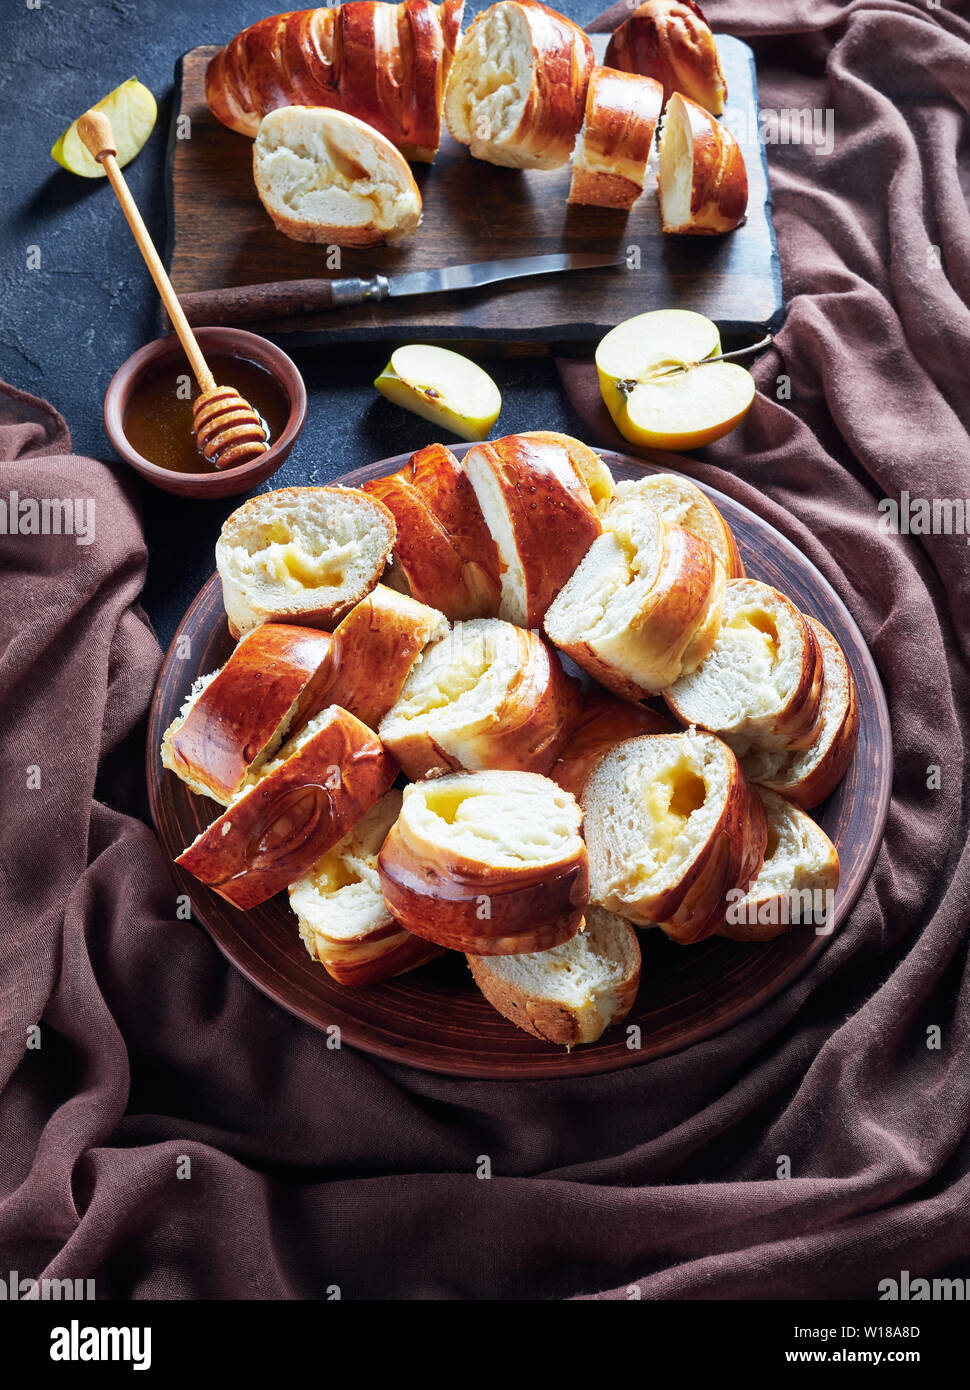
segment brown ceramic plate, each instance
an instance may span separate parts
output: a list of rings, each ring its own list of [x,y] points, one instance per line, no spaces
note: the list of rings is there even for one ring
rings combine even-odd
[[[772,999],[824,949],[830,937],[803,925],[766,945],[743,945],[715,937],[688,949],[674,945],[659,930],[640,933],[644,968],[638,998],[628,1020],[596,1043],[568,1052],[524,1034],[494,1011],[475,990],[463,958],[452,953],[412,973],[379,985],[353,989],[339,986],[307,954],[284,894],[244,914],[176,867],[175,871],[199,918],[227,958],[268,997],[319,1029],[339,1024],[344,1041],[370,1053],[431,1071],[486,1078],[541,1078],[611,1071],[679,1050],[721,1032]],[[879,676],[858,628],[831,586],[794,546],[758,516],[721,494],[706,488],[733,529],[750,575],[775,585],[830,629],[847,655],[858,689],[861,724],[857,753],[843,783],[816,815],[841,854],[842,875],[833,913],[833,932],[839,929],[870,873],[887,820],[892,774],[892,754],[888,711]],[[173,859],[220,811],[162,768],[158,753],[161,738],[197,676],[221,666],[232,649],[215,574],[190,606],[164,661],[150,714],[147,755],[148,786],[153,815],[163,846]],[[407,461],[403,454],[342,477],[338,481],[350,486],[395,471]],[[635,477],[661,468],[608,452],[604,456],[617,478]],[[640,1028],[640,1049],[627,1048],[627,1025]]]

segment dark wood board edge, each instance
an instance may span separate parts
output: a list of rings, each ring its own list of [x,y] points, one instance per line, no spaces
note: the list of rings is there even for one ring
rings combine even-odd
[[[544,356],[561,351],[576,351],[579,346],[597,341],[604,331],[602,324],[576,323],[565,337],[558,328],[554,345],[534,341],[534,327],[492,329],[476,327],[474,337],[468,338],[468,329],[458,325],[438,326],[434,333],[435,340],[496,352],[505,344],[515,348],[518,355]],[[263,335],[286,349],[343,344],[362,345],[379,342],[396,343],[406,340],[401,324],[374,324],[348,327],[293,329],[287,321],[272,320],[252,327]],[[773,198],[765,143],[759,140],[759,156],[765,184],[764,204],[770,247],[769,272],[775,309],[766,317],[757,321],[718,319],[718,325],[724,337],[741,338],[759,330],[776,333],[787,315],[773,212]],[[175,218],[174,169],[178,122],[181,111],[185,61],[192,53],[219,51],[220,45],[204,44],[184,51],[175,61],[173,72],[173,91],[165,160],[166,234],[164,262],[170,272],[176,236]],[[750,74],[752,97],[757,111],[758,87],[755,55],[749,44],[731,35],[716,34],[717,41],[726,37],[744,51]],[[168,329],[160,310],[160,322]]]
[[[163,259],[166,270],[171,273],[176,236],[175,209],[175,187],[174,168],[178,123],[181,113],[185,60],[191,50],[187,50],[176,59],[173,70],[173,80],[172,101],[167,133],[164,165],[166,226]]]

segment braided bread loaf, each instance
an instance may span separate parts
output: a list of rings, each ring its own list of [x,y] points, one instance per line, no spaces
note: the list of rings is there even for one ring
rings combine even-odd
[[[233,130],[254,138],[263,115],[287,105],[336,108],[373,126],[411,159],[431,163],[439,143],[441,112],[446,78],[459,36],[464,0],[446,0],[439,6],[428,0],[405,0],[399,4],[378,3],[374,0],[352,0],[344,5],[290,12],[267,18],[242,31],[211,59],[206,74],[206,99],[214,115]]]

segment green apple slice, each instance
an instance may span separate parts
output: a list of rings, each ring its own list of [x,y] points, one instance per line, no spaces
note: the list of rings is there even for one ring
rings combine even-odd
[[[93,109],[106,114],[110,120],[113,128],[119,166],[124,166],[136,156],[146,143],[154,127],[157,116],[157,106],[153,94],[133,76],[96,104]],[[75,120],[59,138],[51,150],[51,157],[68,171],[86,178],[102,178],[106,176],[102,165],[94,160],[80,138]]]
[[[431,422],[442,426],[463,439],[471,441],[484,439],[501,411],[501,395],[495,382],[479,365],[455,352],[438,346],[412,344],[397,349],[373,385],[389,400]]]

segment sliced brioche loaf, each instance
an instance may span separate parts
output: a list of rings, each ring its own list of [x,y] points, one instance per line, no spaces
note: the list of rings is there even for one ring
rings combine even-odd
[[[732,531],[714,504],[699,487],[684,477],[669,473],[656,473],[635,480],[620,482],[615,489],[618,502],[633,496],[640,496],[655,508],[665,522],[678,525],[707,542],[721,561],[728,579],[745,577],[744,566]]]
[[[791,602],[777,590],[758,581],[747,579],[728,581],[722,621],[709,656],[696,670],[679,678],[663,695],[679,721],[718,733],[741,756],[754,747],[784,750],[809,747],[817,737],[821,722],[824,675],[821,653],[809,624]]]
[[[624,71],[649,74],[661,82],[666,99],[676,92],[683,93],[715,115],[721,115],[725,108],[727,89],[716,44],[710,27],[695,0],[643,0],[615,30],[607,47],[605,61],[609,66]]]
[[[303,876],[389,789],[399,769],[374,732],[347,712],[332,704],[322,711],[284,744],[277,755],[254,772],[222,813],[177,858],[176,862],[235,906],[244,909],[259,905]]]
[[[580,832],[582,817],[577,801],[547,778],[527,772],[492,770],[452,775],[406,786],[401,813],[388,835],[379,856],[381,886],[388,908],[407,929],[444,947],[478,955],[511,954],[548,949],[571,938],[581,925],[589,896],[588,858]]]
[[[264,621],[288,621],[330,629],[376,586],[396,538],[393,515],[382,503],[359,490],[340,487],[292,487],[256,496],[234,511],[225,522],[216,545],[216,560],[231,634],[237,637]]]
[[[443,613],[379,583],[338,625],[332,637],[331,675],[326,700],[349,711],[371,728],[376,729],[397,700],[409,674],[427,646],[445,636],[450,628]]]
[[[293,734],[329,700],[326,693],[331,676],[332,636],[325,632],[283,624],[263,624],[244,636],[222,669],[197,679],[177,717],[165,731],[161,747],[162,762],[194,791],[227,805],[246,779],[274,754],[285,737]]]
[[[379,726],[382,740],[413,781],[455,770],[498,768],[546,773],[554,764],[579,714],[580,682],[565,674],[557,657],[537,634],[495,619],[478,619],[456,624],[448,635],[431,646],[413,667],[398,699]]]
[[[561,432],[551,431],[526,431],[515,437],[533,442],[537,445],[564,450],[574,471],[585,485],[594,506],[599,514],[603,514],[613,499],[615,488],[613,475],[596,450],[577,439]]]
[[[794,923],[808,923],[823,931],[829,920],[840,871],[837,851],[822,829],[803,811],[785,798],[765,789],[757,789],[766,813],[768,832],[764,861],[756,877],[745,891],[740,887],[732,897],[718,934],[741,941],[766,941],[784,933]]]
[[[729,892],[749,883],[761,866],[767,834],[763,805],[746,783],[733,752],[712,735],[689,731],[682,734],[643,736],[618,744],[599,761],[586,782],[582,797],[591,879],[591,901],[642,925],[659,924],[669,936],[682,943],[696,942],[716,931],[725,918]]]
[[[603,516],[604,530],[546,612],[545,631],[551,640],[606,687],[624,699],[637,700],[660,691],[701,662],[709,653],[719,626],[725,583],[724,569],[708,543],[683,528],[664,523],[655,508],[637,494],[614,499]]]
[[[422,214],[422,198],[404,156],[376,129],[351,115],[325,107],[285,106],[270,112],[261,121],[252,152],[256,189],[261,201],[277,228],[291,239],[328,245],[369,246],[404,237],[416,230]]]
[[[461,42],[451,68],[445,97],[444,116],[453,139],[468,146],[473,156],[493,164],[517,168],[556,169],[567,162],[583,118],[587,82],[594,63],[592,46],[586,34],[568,19],[540,3],[499,0],[474,18]]]
[[[379,851],[401,808],[402,796],[398,790],[388,791],[337,844],[315,863],[307,875],[289,887],[290,904],[299,921],[300,934],[312,959],[319,961],[333,978],[346,985],[370,984],[407,971],[439,954],[439,948],[407,932],[390,914],[381,893],[377,864]]]
[[[501,598],[497,616],[524,627],[536,627],[542,620],[547,608],[602,530],[597,506],[606,504],[612,492],[612,479],[606,467],[592,449],[571,437],[545,431],[511,436],[474,446],[464,457],[464,467],[498,551],[501,576]]]
[[[824,678],[821,727],[815,741],[806,749],[787,752],[753,749],[742,758],[742,765],[749,779],[783,794],[805,811],[817,806],[828,797],[845,775],[854,754],[859,730],[859,715],[855,685],[847,662],[840,646],[824,626],[813,617],[806,617],[822,655]]]
[[[698,104],[675,92],[667,100],[659,140],[658,194],[664,233],[672,234],[717,235],[733,230],[744,220],[748,197],[748,178],[741,147],[729,127],[716,119]]]
[[[503,1016],[532,1036],[568,1047],[596,1041],[608,1027],[621,1021],[630,1011],[636,996],[640,977],[641,953],[635,930],[621,918],[600,908],[590,907],[584,928],[567,942],[546,951],[506,956],[466,956],[474,979],[485,998]]]
[[[607,67],[595,67],[592,73],[587,92],[584,123],[572,155],[573,172],[568,202],[629,211],[643,192],[647,165],[656,127],[663,103],[663,89],[653,78],[615,71]]]
[[[363,490],[382,501],[393,513],[397,527],[393,567],[402,571],[413,596],[443,612],[451,620],[497,616],[501,593],[498,555],[469,479],[454,454],[442,444],[433,444],[413,454],[404,468],[395,474],[364,483]]]

